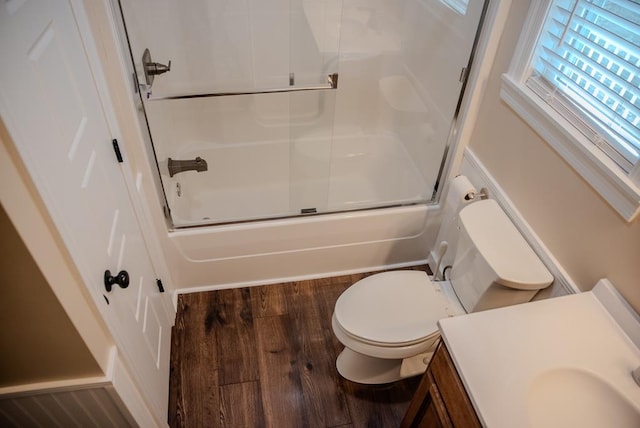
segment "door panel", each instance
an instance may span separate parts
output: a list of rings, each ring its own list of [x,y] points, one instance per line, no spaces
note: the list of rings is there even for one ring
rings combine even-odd
[[[158,421],[166,422],[169,372],[168,366],[171,322],[162,306],[162,297],[155,284],[156,276],[130,200],[124,175],[128,172],[117,164],[111,143],[112,137],[76,21],[84,18],[81,2],[62,0],[14,0],[0,4],[0,51],[3,57],[0,67],[0,113],[34,182],[50,213],[117,345]],[[114,275],[125,269],[130,275],[130,286],[124,290],[116,285],[110,293],[106,293],[102,275],[107,268]]]

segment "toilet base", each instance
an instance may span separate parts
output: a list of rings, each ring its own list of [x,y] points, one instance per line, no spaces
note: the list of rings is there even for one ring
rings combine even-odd
[[[339,373],[342,377],[354,382],[364,384],[384,384],[419,375],[425,372],[429,361],[433,353],[429,352],[403,359],[385,359],[364,355],[345,347],[336,360],[336,366]]]

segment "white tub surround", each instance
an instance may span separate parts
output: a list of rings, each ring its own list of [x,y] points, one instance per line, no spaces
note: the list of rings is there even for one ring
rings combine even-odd
[[[365,208],[423,203],[429,198],[424,189],[432,189],[435,182],[435,174],[428,186],[398,137],[391,134],[369,135],[361,134],[334,138],[335,146],[324,146],[320,138],[307,138],[289,142],[288,140],[239,144],[225,144],[205,143],[194,145],[173,156],[179,159],[194,159],[199,156],[207,161],[209,169],[206,173],[188,172],[177,174],[173,177],[162,174],[174,224],[178,227],[249,220],[261,217],[265,219],[298,215],[302,212],[340,212]]]
[[[414,206],[249,223],[179,230],[169,233],[175,282],[181,286],[178,292],[186,292],[257,285],[331,276],[425,263],[429,246],[433,245],[437,225],[432,219],[437,213],[437,207]]]
[[[288,217],[311,213],[327,213],[430,202],[436,190],[463,89],[485,1],[471,3],[463,14],[440,2],[329,1],[251,2],[228,6],[226,1],[195,2],[188,10],[170,1],[120,1],[132,57],[143,94],[140,107],[144,109],[149,130],[173,226],[183,227]],[[142,65],[158,61],[165,66],[171,59],[173,67],[150,81]],[[207,162],[208,168],[191,163],[199,157]],[[168,164],[182,166],[182,172],[168,171]],[[327,76],[338,76],[332,84],[327,87]],[[144,55],[148,48],[153,58]]]

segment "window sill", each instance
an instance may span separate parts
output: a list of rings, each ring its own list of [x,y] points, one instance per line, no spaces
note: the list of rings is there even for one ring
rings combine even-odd
[[[640,211],[640,187],[632,182],[630,178],[610,159],[596,148],[578,131],[557,113],[550,108],[524,85],[506,74],[502,76],[501,98],[567,162],[571,165],[580,176],[584,179],[628,222],[633,221]]]

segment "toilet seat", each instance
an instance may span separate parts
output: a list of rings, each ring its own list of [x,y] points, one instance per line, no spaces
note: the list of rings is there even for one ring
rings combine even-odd
[[[437,336],[437,320],[456,314],[447,298],[436,284],[432,283],[425,272],[406,270],[380,273],[363,279],[352,285],[340,296],[335,305],[334,320],[344,334],[361,343],[381,347],[413,347]]]

